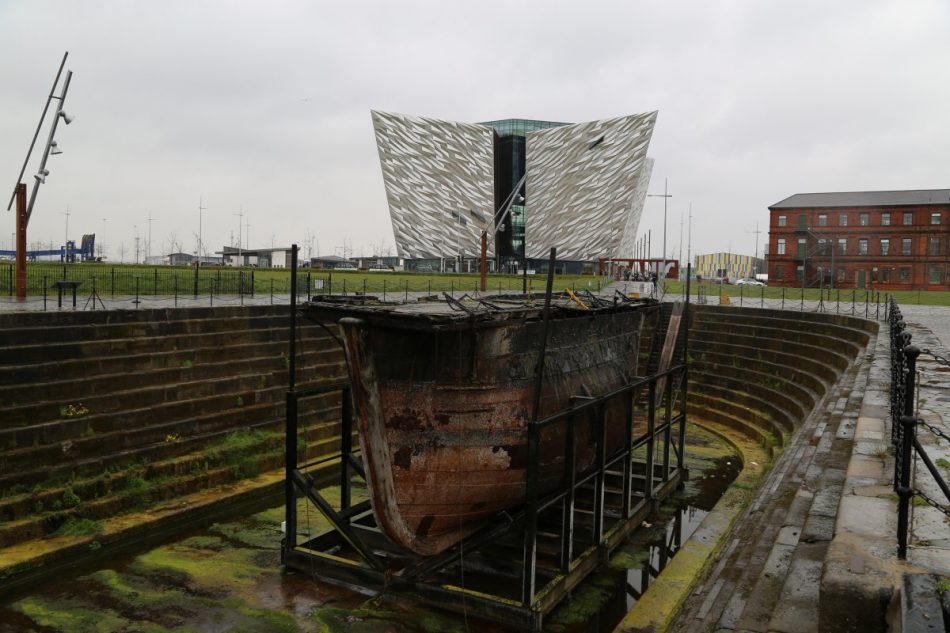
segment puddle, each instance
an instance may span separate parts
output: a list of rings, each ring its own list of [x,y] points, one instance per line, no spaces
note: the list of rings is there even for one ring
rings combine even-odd
[[[382,598],[369,599],[357,593],[292,574],[283,575],[279,568],[279,526],[284,514],[282,506],[236,521],[219,524],[133,557],[115,560],[103,549],[103,568],[91,573],[51,583],[29,594],[0,604],[0,633],[31,631],[39,633],[83,631],[236,631],[377,632],[418,633],[481,631],[506,631],[503,627],[414,604]],[[687,454],[691,480],[636,532],[603,569],[592,575],[567,602],[547,618],[545,630],[562,633],[610,631],[669,562],[738,473],[739,463],[731,448],[694,426],[690,431]],[[322,529],[322,518],[301,508],[299,515],[312,523],[313,532]]]

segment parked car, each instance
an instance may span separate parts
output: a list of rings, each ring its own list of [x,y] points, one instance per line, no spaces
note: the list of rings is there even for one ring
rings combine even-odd
[[[333,270],[338,271],[345,271],[354,272],[359,270],[356,266],[346,263],[348,264],[339,264],[335,266]]]
[[[367,272],[393,272],[392,268],[383,264],[373,264],[367,268]]]
[[[765,284],[758,280],[750,278],[741,278],[736,281],[736,285],[762,286],[765,286]]]

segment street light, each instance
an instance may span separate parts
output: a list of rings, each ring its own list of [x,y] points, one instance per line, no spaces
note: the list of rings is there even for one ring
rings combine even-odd
[[[668,178],[664,178],[664,194],[648,194],[648,197],[660,197],[664,198],[663,236],[662,264],[662,268],[658,275],[661,280],[665,278],[666,260],[666,246],[667,224],[667,200],[673,196],[668,193]]]

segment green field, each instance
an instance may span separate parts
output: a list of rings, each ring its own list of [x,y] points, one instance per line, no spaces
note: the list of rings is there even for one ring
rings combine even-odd
[[[159,295],[164,296],[262,294],[288,295],[291,291],[290,270],[222,267],[201,267],[196,280],[194,267],[149,266],[128,264],[88,263],[64,264],[32,261],[28,266],[28,296],[49,295],[53,282],[64,279],[83,281],[79,293],[89,293],[94,286],[101,296]],[[298,269],[298,290],[299,294],[342,293],[363,293],[396,297],[399,293],[470,293],[478,290],[479,274],[385,272],[314,270]],[[701,292],[711,299],[723,294],[729,296],[731,302],[780,301],[791,302],[802,301],[802,288],[756,287],[708,283],[691,284],[690,294],[696,298]],[[950,291],[885,291],[824,289],[823,294],[825,301],[845,303],[875,303],[892,294],[900,304],[950,305]],[[610,282],[607,278],[586,275],[557,275],[554,290],[597,291]],[[520,275],[489,274],[488,291],[521,293],[524,281]],[[0,296],[14,296],[14,263],[0,263]],[[544,290],[546,279],[544,274],[528,275],[528,290],[539,293]],[[684,282],[670,280],[665,283],[666,295],[683,295]],[[807,287],[804,291],[804,301],[817,301],[822,290]]]
[[[117,295],[182,295],[291,293],[290,270],[222,267],[202,267],[197,273],[194,267],[123,265],[96,263],[63,264],[31,261],[27,268],[27,288],[29,296],[42,296],[44,292],[49,293],[54,281],[67,279],[83,281],[79,292],[90,292],[94,287],[101,296]],[[432,292],[469,293],[478,290],[479,274],[342,271],[298,269],[298,293],[340,293],[397,294],[411,292]],[[572,289],[598,291],[605,282],[602,278],[578,275],[559,275],[556,279],[555,290]],[[522,292],[524,281],[520,275],[494,274],[488,277],[488,290],[495,292]],[[0,264],[0,296],[14,296],[14,264]],[[546,275],[529,275],[527,282],[529,291],[544,291]]]

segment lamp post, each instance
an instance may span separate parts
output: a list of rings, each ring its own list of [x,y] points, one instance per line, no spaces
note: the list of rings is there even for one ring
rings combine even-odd
[[[26,233],[39,185],[44,182],[49,171],[46,167],[46,162],[50,154],[56,155],[62,152],[54,138],[58,122],[61,116],[68,125],[74,119],[63,110],[63,105],[71,78],[72,72],[68,71],[59,97],[54,96],[68,53],[64,55],[55,78],[16,183],[8,208],[16,201],[16,294],[18,302],[26,299]],[[34,177],[35,181],[32,194],[27,201],[26,185],[21,182],[50,104],[54,98],[59,101],[39,168]]]
[[[663,232],[662,263],[662,267],[659,272],[659,276],[661,279],[665,277],[666,261],[666,248],[667,226],[667,200],[673,196],[668,193],[668,178],[664,178],[664,194],[648,194],[648,197],[662,197],[664,201]]]

